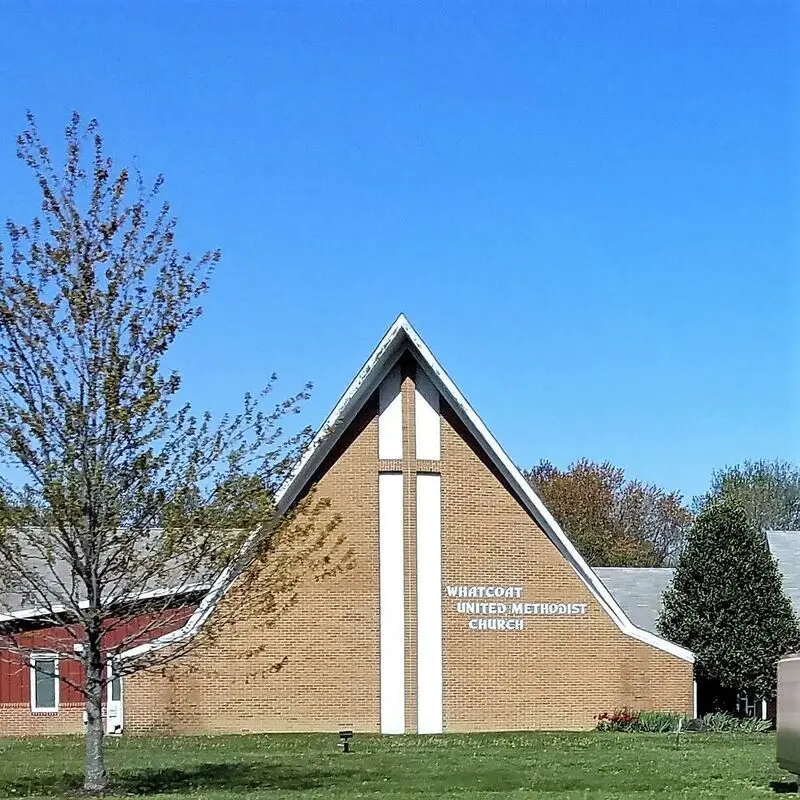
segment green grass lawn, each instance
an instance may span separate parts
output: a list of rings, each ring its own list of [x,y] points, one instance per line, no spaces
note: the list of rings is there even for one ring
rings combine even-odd
[[[364,735],[356,737],[352,753],[344,756],[337,747],[338,737],[286,735],[155,739],[125,738],[109,741],[108,761],[115,778],[116,793],[161,798],[278,798],[296,800],[308,798],[496,798],[500,795],[511,798],[724,798],[728,800],[771,797],[794,788],[790,777],[775,765],[775,735],[717,734],[684,734],[678,745],[673,734],[533,733],[525,734],[382,738]],[[24,740],[0,739],[0,797],[57,798],[71,793],[80,786],[82,742],[79,738],[41,738]]]

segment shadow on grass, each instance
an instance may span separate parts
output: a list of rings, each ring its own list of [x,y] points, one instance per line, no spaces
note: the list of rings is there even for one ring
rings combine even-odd
[[[256,790],[302,791],[328,786],[343,776],[312,769],[295,769],[248,763],[198,764],[184,768],[152,768],[134,772],[120,772],[112,775],[111,795],[148,795],[176,793],[192,793],[202,790],[220,789],[230,793],[246,793]],[[61,774],[37,775],[11,782],[0,782],[0,797],[22,797],[36,795],[54,796],[73,795],[80,792],[84,776],[76,773]]]
[[[770,782],[770,788],[776,793],[785,793],[789,794],[798,792],[798,786],[797,782],[777,781]]]

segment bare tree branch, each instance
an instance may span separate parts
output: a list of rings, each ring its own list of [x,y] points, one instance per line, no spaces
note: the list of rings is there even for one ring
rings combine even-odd
[[[181,377],[163,363],[172,344],[196,322],[220,254],[213,250],[196,259],[176,247],[177,223],[168,203],[161,201],[162,177],[148,186],[140,173],[116,167],[106,154],[96,121],[85,124],[76,113],[67,125],[65,165],[57,167],[31,116],[18,141],[18,155],[30,169],[41,191],[41,214],[28,225],[6,222],[6,246],[0,250],[0,455],[4,468],[0,517],[0,642],[10,656],[26,664],[44,636],[50,652],[67,662],[80,661],[79,681],[72,671],[61,679],[85,699],[87,721],[86,790],[101,793],[108,782],[103,759],[101,705],[110,661],[125,675],[174,660],[242,615],[256,610],[272,620],[295,600],[301,581],[321,578],[346,566],[348,559],[326,500],[310,493],[288,515],[275,508],[275,492],[310,441],[310,430],[292,424],[311,390],[308,385],[286,399],[274,401],[275,375],[259,393],[245,396],[241,410],[216,421],[179,400]],[[173,637],[171,644],[123,660],[122,655],[160,636],[182,630],[210,585],[224,600],[198,637]],[[20,614],[21,592],[28,596],[30,607]]]

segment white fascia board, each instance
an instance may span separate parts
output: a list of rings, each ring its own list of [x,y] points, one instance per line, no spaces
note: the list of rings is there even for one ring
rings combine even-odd
[[[402,346],[403,334],[408,324],[402,314],[391,326],[341,397],[312,440],[307,450],[276,493],[276,506],[279,514],[286,512],[337,440],[395,362]],[[133,658],[195,636],[232,583],[232,567],[228,566],[219,576],[194,613],[182,628],[121,653],[120,658]],[[252,533],[242,546],[241,555],[249,549],[257,535],[257,531]]]
[[[286,512],[303,488],[307,480],[332,448],[339,436],[360,410],[395,363],[402,349],[403,335],[408,324],[402,314],[389,329],[344,393],[313,439],[305,453],[276,494],[276,502],[280,513]]]
[[[197,633],[208,618],[216,605],[231,585],[234,565],[230,564],[220,574],[188,620],[181,628],[158,637],[151,641],[125,651],[119,654],[119,659],[127,659],[136,657],[144,654],[190,638]],[[239,553],[244,554],[252,545],[259,532],[259,528],[248,536]]]
[[[527,510],[564,557],[604,610],[623,633],[692,664],[695,660],[692,652],[676,644],[635,626],[579,553],[517,467],[513,463],[406,318],[402,313],[389,329],[314,437],[307,451],[276,494],[276,502],[280,514],[287,510],[347,425],[358,412],[402,352],[406,340],[410,343],[424,369],[470,431],[483,446],[500,472],[517,492]],[[183,628],[135,649],[138,656],[145,649],[155,649],[196,634],[230,584],[230,571],[226,570],[215,583],[194,614]],[[243,553],[247,548],[255,533],[244,544]],[[127,651],[122,657],[131,656],[135,651]]]
[[[694,662],[694,655],[687,649],[635,626],[582,557],[520,471],[509,458],[422,340],[406,321],[405,331],[409,339],[430,371],[431,376],[448,397],[459,416],[471,432],[484,446],[503,475],[518,491],[526,507],[548,536],[558,548],[590,591],[621,630],[632,637],[689,662]]]
[[[187,640],[199,630],[200,625],[196,625],[191,629],[187,630],[185,626],[175,631],[165,634],[150,642],[148,642],[125,651],[118,656],[119,660],[135,658],[150,652],[154,652],[167,646]]]

